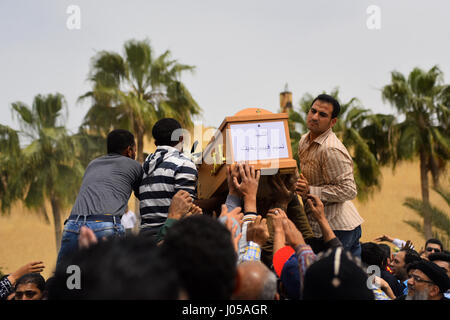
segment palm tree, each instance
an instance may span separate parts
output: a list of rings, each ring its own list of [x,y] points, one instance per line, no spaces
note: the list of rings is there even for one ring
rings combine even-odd
[[[5,125],[0,125],[0,194],[1,212],[5,212],[9,210],[13,202],[21,196],[22,190],[21,191],[22,186],[15,173],[18,171],[21,165],[18,159],[20,159],[20,146],[19,137],[17,131]]]
[[[84,120],[83,126],[106,135],[111,129],[120,127],[129,130],[135,134],[137,141],[137,160],[142,163],[144,161],[143,156],[144,136],[151,138],[151,129],[157,120],[164,117],[172,117],[178,120],[186,128],[193,127],[192,116],[198,115],[202,111],[185,86],[179,79],[182,73],[195,70],[193,66],[180,64],[175,60],[170,60],[170,50],[166,52],[156,58],[148,40],[141,41],[131,40],[124,44],[124,58],[119,53],[102,51],[93,58],[89,79],[93,84],[93,90],[80,97],[80,100],[91,98],[93,103]]]
[[[423,223],[425,235],[429,239],[432,235],[432,214],[429,199],[429,186],[428,171],[432,174],[434,186],[439,187],[439,178],[445,167],[450,155],[449,115],[450,99],[450,90],[448,85],[443,84],[443,75],[438,67],[434,66],[428,72],[416,67],[407,77],[396,71],[391,72],[391,83],[382,88],[382,98],[394,106],[399,114],[404,116],[404,121],[392,127],[393,156],[392,160],[394,165],[399,161],[413,158],[419,155],[420,167],[421,189],[422,201],[424,205]]]
[[[386,126],[380,125],[380,117],[371,114],[368,109],[364,109],[357,98],[353,98],[345,103],[341,103],[341,111],[338,120],[333,128],[333,130],[338,137],[348,149],[354,161],[354,170],[355,182],[357,186],[359,200],[366,200],[374,191],[380,187],[380,182],[381,174],[377,160],[377,157],[385,156],[382,150],[382,146],[386,145],[383,139],[387,139]],[[307,93],[301,98],[299,111],[291,110],[289,115],[290,123],[290,134],[293,153],[296,160],[298,161],[298,153],[297,155],[298,143],[302,134],[307,132],[306,118],[313,100],[316,97]],[[339,90],[336,88],[329,94],[339,101]],[[378,136],[371,137],[367,136],[367,132],[371,129],[377,132]],[[362,135],[366,132],[366,136]]]
[[[20,152],[20,157],[10,158],[10,165],[19,168],[15,173],[15,178],[22,186],[22,199],[27,207],[36,209],[46,217],[45,204],[47,199],[50,203],[53,218],[56,246],[58,251],[61,241],[62,230],[61,215],[63,210],[71,206],[77,194],[81,181],[84,169],[78,157],[81,152],[74,138],[70,136],[64,125],[65,119],[65,113],[67,109],[64,97],[60,94],[50,94],[45,96],[39,95],[35,97],[31,108],[22,102],[12,103],[12,109],[18,120],[21,128],[20,133],[26,145]]]
[[[431,206],[432,221],[432,225],[434,228],[433,234],[433,238],[437,238],[441,240],[445,247],[448,248],[450,241],[450,219],[448,215],[444,211],[439,208],[435,206]],[[403,205],[413,210],[417,214],[424,219],[424,216],[427,211],[425,204],[419,199],[411,197],[407,197]],[[430,237],[425,236],[424,225],[418,221],[414,220],[404,220],[404,222],[412,227],[417,231],[424,236],[425,239],[429,239]],[[447,204],[448,209],[450,206],[450,194],[441,188],[437,188],[433,187],[432,189],[437,193],[444,199]]]

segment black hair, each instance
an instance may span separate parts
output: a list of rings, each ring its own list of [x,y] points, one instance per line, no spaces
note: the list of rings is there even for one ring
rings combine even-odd
[[[165,255],[167,255],[177,270],[182,286],[186,291],[190,299],[196,300],[200,299],[213,300],[227,300],[231,298],[235,285],[236,269],[236,255],[232,241],[231,234],[226,227],[219,222],[208,216],[201,215],[199,216],[193,216],[179,221],[168,230],[161,247]]]
[[[160,249],[154,245],[153,241],[145,236],[129,236],[112,238],[77,252],[62,263],[58,264],[48,289],[48,300],[73,300],[117,299],[126,300],[131,299],[174,300],[179,298],[179,290],[178,279],[175,271],[161,255]],[[72,265],[79,266],[80,280],[80,288],[69,289],[66,283],[72,281],[69,277],[74,276],[74,272],[67,273],[68,267]]]
[[[380,248],[384,251],[385,257],[385,265],[389,264],[388,263],[388,259],[392,258],[391,257],[391,249],[389,245],[385,244],[378,244]]]
[[[135,144],[134,135],[127,130],[121,129],[117,129],[110,132],[107,137],[107,153],[114,153],[121,154],[129,147],[133,147]]]
[[[425,244],[425,249],[429,243],[436,244],[440,246],[441,251],[443,251],[444,250],[442,242],[439,239],[431,238],[427,240]]]
[[[405,253],[405,257],[404,259],[405,263],[405,267],[408,265],[413,262],[422,260],[422,259],[417,251],[407,248],[403,248],[399,251],[404,251]]]
[[[361,246],[362,251],[361,252],[361,258],[362,262],[363,262],[369,266],[371,265],[375,265],[381,267],[379,268],[384,268],[386,265],[386,257],[385,252],[378,244],[370,242],[366,242],[368,243],[362,243]]]
[[[172,135],[175,130],[182,128],[179,122],[172,118],[163,118],[155,123],[152,129],[152,134],[155,141],[155,146],[175,146],[180,141],[176,140],[176,141],[172,140]]]
[[[29,273],[24,275],[18,279],[15,285],[15,289],[16,291],[19,285],[28,284],[35,284],[38,289],[43,293],[44,293],[46,284],[46,282],[42,275],[38,273]]]
[[[441,253],[433,253],[428,256],[428,259],[431,261],[445,261],[449,263],[450,263],[450,254],[439,252]]]
[[[333,108],[333,110],[331,118],[336,118],[339,116],[340,110],[341,109],[340,106],[339,102],[333,97],[329,95],[325,94],[320,94],[315,98],[311,104],[311,108],[317,100],[325,102],[332,104]]]

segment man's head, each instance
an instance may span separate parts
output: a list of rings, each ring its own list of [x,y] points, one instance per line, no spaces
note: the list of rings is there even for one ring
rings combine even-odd
[[[390,265],[392,255],[391,254],[391,247],[390,249],[389,245],[381,243],[377,245],[383,250],[385,257],[384,265],[385,267]]]
[[[346,251],[342,247],[338,247],[319,254],[316,261],[307,269],[304,280],[303,299],[308,300],[374,300],[373,292],[367,286],[368,277],[366,272],[362,269],[360,260],[352,256],[350,252]]]
[[[429,258],[428,257],[429,255],[433,253],[439,253],[443,251],[443,246],[441,241],[437,239],[431,238],[432,239],[428,239],[425,244],[425,253],[424,251],[425,257]]]
[[[450,254],[444,253],[433,253],[428,256],[429,261],[430,261],[443,268],[447,271],[447,274],[450,278]]]
[[[247,261],[238,265],[238,269],[240,281],[239,289],[240,290],[233,295],[233,300],[273,300],[279,298],[277,291],[277,279],[274,273],[267,268],[264,264],[258,261]]]
[[[163,118],[155,123],[152,129],[152,134],[155,141],[155,146],[170,146],[174,147],[183,140],[182,134],[181,136],[173,133],[182,128],[179,122],[172,118]]]
[[[321,94],[314,99],[307,115],[307,126],[314,138],[318,137],[320,135],[335,125],[338,116],[340,112],[340,104],[336,99],[329,95]]]
[[[152,240],[144,236],[130,236],[123,238],[111,238],[77,252],[63,263],[58,264],[53,278],[48,288],[50,300],[88,300],[105,299],[134,300],[138,299],[149,300],[171,300],[178,299],[181,293],[176,272],[162,256],[158,247],[155,246]],[[79,287],[68,288],[67,283],[76,286],[78,276]],[[77,266],[79,270],[69,269],[68,266]]]
[[[161,248],[178,272],[181,284],[186,291],[190,299],[229,300],[235,288],[236,272],[236,255],[232,241],[231,234],[224,225],[208,216],[201,215],[186,218],[179,221],[170,228],[165,237]]]
[[[366,243],[362,243],[361,246],[362,251],[361,252],[361,259],[365,264],[369,266],[374,265],[381,267],[379,268],[383,268],[387,265],[385,265],[386,261],[386,256],[385,251],[377,244],[372,242],[368,242]]]
[[[392,270],[394,275],[401,281],[405,281],[408,276],[406,267],[407,268],[408,264],[412,263],[412,262],[421,260],[420,256],[415,250],[409,249],[401,249],[395,256],[391,262],[390,266]]]
[[[40,300],[43,298],[45,290],[45,279],[38,273],[28,273],[19,278],[16,283],[15,288],[15,300]]]
[[[440,300],[442,296],[450,287],[450,280],[446,273],[446,270],[433,263],[423,259],[412,263],[407,267],[409,279],[407,283],[408,285],[408,293],[407,300]]]
[[[134,135],[130,132],[126,130],[122,129],[117,129],[110,132],[107,137],[107,153],[114,153],[126,156],[132,159],[135,159],[136,153],[136,147],[134,139]]]

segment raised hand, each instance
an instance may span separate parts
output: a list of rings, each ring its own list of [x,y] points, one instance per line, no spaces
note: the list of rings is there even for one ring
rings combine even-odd
[[[235,195],[241,197],[242,197],[242,195],[238,189],[235,186],[233,182],[233,181],[235,177],[238,181],[240,176],[239,172],[239,168],[237,164],[231,164],[226,167],[226,172],[229,194]]]
[[[237,233],[237,229],[238,227],[237,223],[233,228],[233,221],[231,218],[227,217],[227,219],[225,225],[229,231],[230,231],[234,248],[236,253],[239,254],[239,242],[242,236],[242,234],[241,232]],[[241,225],[242,227],[242,221],[243,223],[242,217],[241,220],[238,221],[240,227]]]
[[[259,215],[258,215],[255,220],[247,225],[247,231],[246,238],[247,236],[247,241],[252,241],[256,243],[260,246],[262,246],[268,239],[270,235],[269,234],[267,223],[266,219],[261,219],[263,218]]]
[[[391,237],[386,235],[381,235],[383,236],[380,236],[374,239],[374,241],[378,242],[382,242],[384,241],[393,243],[392,242],[395,240]]]
[[[284,219],[282,220],[283,228],[285,233],[286,239],[287,244],[289,245],[295,250],[296,247],[301,244],[305,244],[303,237],[299,230],[296,227],[292,221],[288,219]]]
[[[239,193],[243,195],[244,201],[244,208],[245,212],[256,212],[256,198],[260,176],[260,170],[256,170],[253,166],[248,165],[248,162],[243,165],[238,163],[239,172],[241,180],[240,184],[236,177],[233,177],[233,182],[234,186]]]
[[[273,178],[269,180],[274,192],[277,194],[277,203],[282,209],[287,210],[287,207],[292,198],[293,192],[295,190],[290,190],[287,188],[285,183],[281,178],[279,174],[275,175]]]
[[[273,229],[274,227],[274,232],[281,231],[284,233],[283,224],[282,223],[283,219],[288,219],[288,218],[285,212],[280,208],[273,208],[268,211],[267,216],[267,217],[272,219]]]
[[[285,246],[286,240],[285,234],[283,226],[283,220],[288,218],[286,214],[282,209],[278,208],[274,208],[269,210],[267,215],[267,219],[271,219],[274,231],[273,240],[273,251],[274,253],[278,251],[280,249]]]
[[[97,244],[98,240],[93,230],[83,225],[80,229],[80,234],[78,240],[78,244],[80,249],[85,249],[89,248],[92,245]]]
[[[244,215],[241,211],[241,207],[237,207],[232,210],[233,211],[228,212],[228,209],[226,205],[224,204],[222,204],[222,210],[220,215],[219,218],[226,216],[225,217],[229,218],[234,218],[237,222],[241,221]],[[228,219],[231,220],[233,219]]]
[[[24,275],[30,273],[39,273],[43,271],[45,267],[45,266],[42,261],[33,261],[35,262],[30,262],[24,265],[8,276],[8,280],[10,281],[13,286],[17,280]]]
[[[301,172],[300,176],[295,185],[297,194],[301,196],[304,200],[306,198],[310,191],[309,188],[309,184],[307,180],[303,175]]]
[[[188,192],[183,190],[179,190],[173,197],[172,200],[168,213],[168,218],[174,219],[178,220],[182,218],[187,214],[188,214],[190,210],[193,205],[193,201],[191,196]]]
[[[234,175],[233,180],[234,187],[242,194],[244,198],[249,197],[256,198],[260,176],[260,170],[256,170],[253,166],[251,166],[247,163],[243,164],[237,164],[238,168],[241,179],[241,183],[239,183],[237,178]]]
[[[308,214],[312,214],[310,215],[318,222],[322,222],[320,221],[326,220],[324,209],[324,205],[318,196],[309,194],[307,197],[307,201],[306,201],[308,209]]]

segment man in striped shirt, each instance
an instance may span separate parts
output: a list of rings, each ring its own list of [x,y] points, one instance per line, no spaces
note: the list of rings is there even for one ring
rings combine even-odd
[[[198,174],[195,164],[182,153],[182,145],[183,137],[178,134],[182,128],[177,120],[170,118],[165,118],[158,121],[152,129],[152,134],[157,148],[154,153],[148,156],[143,165],[144,175],[139,189],[140,201],[141,231],[151,236],[156,237],[160,229],[164,224],[167,218],[169,209],[173,196],[180,190],[187,191],[194,200],[196,197],[196,185]]]
[[[357,191],[353,173],[353,161],[346,148],[331,129],[336,123],[340,110],[340,106],[336,99],[326,94],[320,94],[313,102],[307,116],[307,125],[309,132],[301,137],[299,144],[298,152],[300,163],[301,174],[296,186],[297,192],[303,199],[305,204],[308,194],[318,196],[325,206],[325,215],[332,229],[343,245],[348,250],[355,256],[361,256],[361,248],[360,243],[362,219],[351,201],[356,197]],[[314,219],[308,217],[315,239],[322,236],[320,227]]]

